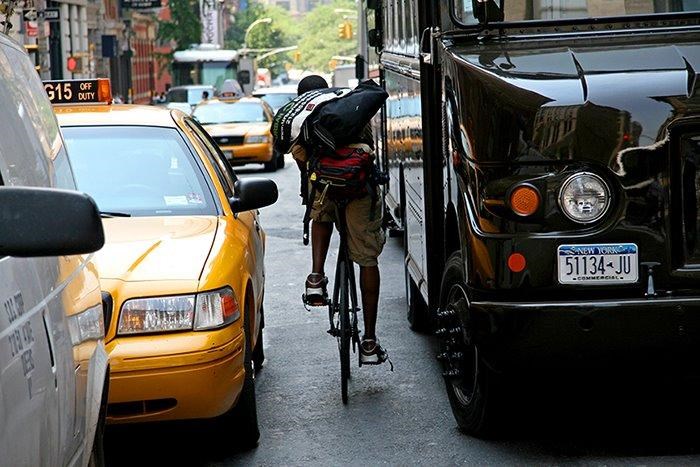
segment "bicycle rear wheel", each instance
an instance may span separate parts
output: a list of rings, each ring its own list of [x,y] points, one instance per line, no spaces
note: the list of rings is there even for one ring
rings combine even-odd
[[[350,378],[350,346],[352,334],[350,319],[350,314],[347,271],[345,262],[339,270],[338,279],[340,284],[339,293],[338,309],[339,323],[339,335],[338,339],[341,368],[341,392],[343,404],[347,404],[348,400],[348,382]]]

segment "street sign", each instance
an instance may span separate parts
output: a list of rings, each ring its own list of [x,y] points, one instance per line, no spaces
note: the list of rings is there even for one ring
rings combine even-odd
[[[37,17],[42,18],[46,21],[60,21],[60,8],[45,8],[47,9],[37,11]]]
[[[31,8],[33,9],[27,9],[23,10],[23,19],[26,21],[35,21],[37,18],[37,14],[36,9]]]
[[[26,21],[25,24],[25,29],[27,37],[38,37],[38,27],[36,22],[34,21]]]
[[[161,8],[162,4],[161,5],[161,0],[121,0],[121,4],[122,8],[135,9],[146,9]]]

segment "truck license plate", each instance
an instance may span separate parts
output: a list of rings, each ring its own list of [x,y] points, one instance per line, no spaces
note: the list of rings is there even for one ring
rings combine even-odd
[[[638,279],[638,249],[636,244],[626,243],[624,244],[598,244],[576,245],[560,245],[557,252],[558,260],[558,272],[559,282],[563,284],[572,284],[587,285],[635,283]]]

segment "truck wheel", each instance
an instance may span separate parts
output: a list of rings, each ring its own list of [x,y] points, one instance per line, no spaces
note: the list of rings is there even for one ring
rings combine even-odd
[[[502,384],[499,377],[492,372],[483,362],[478,347],[472,338],[472,330],[469,325],[469,302],[466,290],[466,280],[462,258],[458,251],[451,255],[446,264],[441,285],[440,310],[436,333],[440,341],[440,351],[438,357],[442,364],[445,384],[453,414],[460,428],[464,433],[480,437],[489,437],[497,434],[501,417]]]
[[[260,436],[258,424],[255,389],[255,378],[252,359],[251,341],[249,337],[249,314],[250,306],[244,312],[244,326],[246,337],[244,364],[245,374],[243,389],[235,406],[219,418],[218,422],[223,425],[216,431],[222,435],[222,442],[229,443],[233,440],[236,445],[245,450],[256,448]]]

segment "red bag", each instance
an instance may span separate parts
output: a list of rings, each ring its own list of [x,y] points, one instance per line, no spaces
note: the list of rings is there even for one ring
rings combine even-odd
[[[370,147],[365,144],[355,144],[340,148],[333,152],[321,152],[312,158],[309,168],[309,178],[316,192],[322,193],[322,197],[328,197],[332,199],[355,199],[363,197],[370,193],[370,175],[373,164],[374,155]]]

